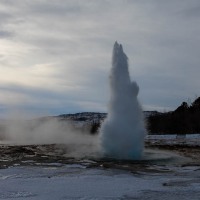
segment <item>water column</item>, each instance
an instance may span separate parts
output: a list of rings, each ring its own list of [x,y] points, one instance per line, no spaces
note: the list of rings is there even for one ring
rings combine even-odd
[[[104,156],[112,158],[121,159],[139,159],[143,156],[144,142],[145,132],[146,132],[144,123],[142,110],[137,98],[139,88],[136,82],[131,82],[128,69],[128,59],[126,55],[123,51],[122,45],[115,42],[113,50],[112,62],[112,66],[110,76],[110,99],[109,104],[108,115],[101,127],[100,132],[100,138],[101,148]]]

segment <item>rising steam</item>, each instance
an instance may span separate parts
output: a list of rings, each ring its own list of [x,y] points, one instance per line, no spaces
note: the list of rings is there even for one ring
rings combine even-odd
[[[47,118],[29,119],[29,120],[22,118],[16,118],[16,115],[10,118],[3,123],[3,132],[4,134],[2,142],[3,144],[5,143],[15,145],[28,145],[32,144],[36,145],[51,144],[57,144],[57,147],[66,149],[67,156],[76,157],[95,156],[98,150],[98,141],[96,136],[90,135],[89,130],[82,130],[81,128],[77,128],[72,122],[65,120],[61,120],[53,117]],[[0,134],[0,141],[2,136]]]
[[[120,45],[116,42],[113,49],[112,66],[111,70],[110,79],[111,94],[110,99],[108,116],[102,125],[100,132],[101,132],[100,139],[101,137],[101,146],[103,153],[107,156],[112,158],[123,159],[140,159],[143,153],[145,132],[145,129],[143,117],[142,110],[137,98],[139,88],[136,82],[131,82],[128,69],[128,59],[126,55],[123,51],[122,45]]]

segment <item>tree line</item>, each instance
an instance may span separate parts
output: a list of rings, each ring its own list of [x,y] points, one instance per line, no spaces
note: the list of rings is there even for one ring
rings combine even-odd
[[[200,133],[200,97],[198,97],[194,102],[189,105],[185,102],[184,102],[175,110],[171,112],[162,113],[158,113],[154,115],[149,116],[147,119],[147,128],[149,133],[152,134],[159,134],[157,133],[164,134],[185,134]]]

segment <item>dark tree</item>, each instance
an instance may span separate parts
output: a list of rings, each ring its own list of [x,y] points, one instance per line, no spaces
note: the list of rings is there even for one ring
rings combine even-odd
[[[100,122],[99,121],[97,122],[98,121],[93,121],[91,125],[90,133],[94,135],[95,134],[97,134],[100,127]]]

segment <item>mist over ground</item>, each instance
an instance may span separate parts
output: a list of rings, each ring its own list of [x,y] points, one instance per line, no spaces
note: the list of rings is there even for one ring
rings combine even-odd
[[[97,153],[99,147],[97,135],[90,135],[90,129],[84,128],[79,127],[71,121],[67,120],[62,120],[58,118],[54,117],[50,117],[30,119],[26,119],[22,117],[16,117],[16,115],[8,119],[1,122],[0,127],[0,138],[2,143],[18,145],[30,145],[53,144],[63,144],[69,149],[68,155],[70,156],[78,157],[89,156],[93,154]]]

